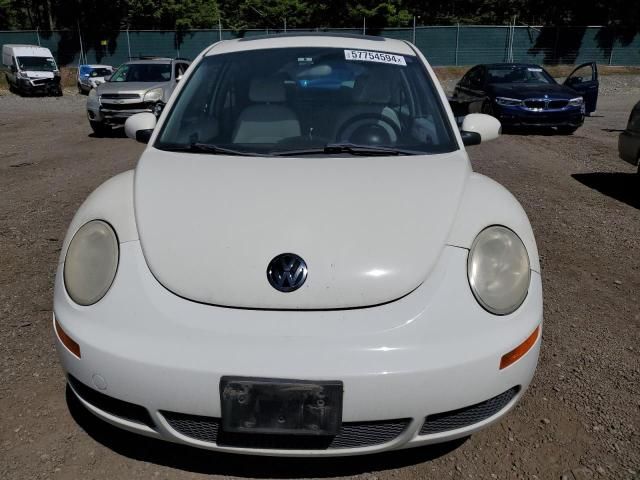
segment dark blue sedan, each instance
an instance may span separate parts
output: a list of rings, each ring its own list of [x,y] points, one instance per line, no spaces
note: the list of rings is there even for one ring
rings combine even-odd
[[[496,64],[478,65],[469,70],[457,84],[451,102],[457,105],[458,111],[462,105],[468,113],[480,112],[492,115],[499,119],[504,126],[554,127],[561,133],[571,134],[583,124],[584,117],[595,110],[598,93],[598,75],[595,63],[589,63],[578,66],[567,78],[563,84],[558,84],[548,72],[539,65],[504,63]]]

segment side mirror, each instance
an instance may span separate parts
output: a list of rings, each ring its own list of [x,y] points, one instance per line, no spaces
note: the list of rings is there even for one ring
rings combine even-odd
[[[501,124],[497,119],[489,115],[483,114],[470,114],[465,116],[460,129],[463,142],[465,146],[476,145],[482,142],[484,142],[498,138],[501,132]]]
[[[151,136],[156,125],[156,116],[152,113],[144,112],[133,115],[126,120],[124,127],[125,133],[128,137],[136,140],[142,143],[148,143]]]

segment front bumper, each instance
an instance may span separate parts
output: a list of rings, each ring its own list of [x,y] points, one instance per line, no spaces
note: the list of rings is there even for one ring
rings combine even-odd
[[[182,299],[163,288],[150,274],[137,241],[121,243],[120,264],[113,286],[102,300],[90,308],[76,305],[68,298],[62,282],[62,265],[55,280],[54,317],[67,334],[80,344],[81,358],[77,358],[56,339],[61,363],[72,381],[71,386],[89,410],[112,424],[142,434],[213,450],[269,455],[350,455],[384,451],[446,441],[468,435],[497,420],[516,404],[534,374],[540,346],[540,336],[526,355],[507,368],[499,370],[500,357],[518,345],[542,323],[542,293],[539,273],[533,272],[529,294],[521,308],[510,316],[498,317],[485,312],[474,300],[465,277],[467,250],[445,246],[437,267],[420,287],[402,299],[377,307],[337,311],[257,311],[209,306]],[[361,426],[390,421],[397,434],[381,443],[334,448],[294,448],[281,443],[273,445],[222,442],[214,436],[199,436],[179,425],[186,415],[199,426],[220,418],[219,380],[224,375],[315,380],[341,380],[344,384],[343,427],[358,428],[349,435],[363,435]],[[425,417],[481,404],[517,387],[494,411],[470,424],[447,429],[425,430]],[[147,423],[116,414],[99,401],[92,402],[73,381],[117,400],[145,408],[152,422]]]
[[[87,102],[87,114],[90,121],[101,122],[111,125],[121,125],[125,123],[126,119],[135,114],[139,113],[148,112],[153,113],[154,103],[147,103],[135,101],[129,102],[124,102],[120,104],[104,102],[101,102],[98,96],[89,96]]]
[[[551,127],[562,127],[579,128],[584,122],[584,114],[579,107],[571,107],[555,110],[548,110],[534,111],[520,107],[507,107],[494,104],[494,111],[495,115],[503,125],[510,126]]]
[[[18,88],[25,93],[54,93],[59,91],[60,87],[60,82],[61,80],[59,76],[55,76],[51,79],[28,79],[22,78],[18,79]]]

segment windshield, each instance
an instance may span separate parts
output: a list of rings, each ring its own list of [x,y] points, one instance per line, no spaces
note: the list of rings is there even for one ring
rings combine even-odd
[[[341,144],[405,150],[414,153],[438,153],[456,150],[457,146],[440,100],[425,70],[417,58],[378,52],[309,47],[246,51],[205,57],[197,66],[168,115],[155,146],[167,150],[187,150],[196,144],[207,144],[209,153],[223,153],[222,149],[231,149],[237,154],[278,154]]]
[[[89,74],[89,76],[93,78],[96,77],[103,77],[108,76],[111,74],[111,70],[107,68],[95,68],[94,70],[93,68]]]
[[[171,80],[171,65],[168,63],[164,64],[156,63],[152,63],[130,64],[132,63],[120,66],[110,79],[111,82],[165,82]]]
[[[508,66],[506,67],[488,68],[488,79],[489,83],[518,83],[541,84],[555,84],[555,81],[545,70],[540,67],[530,66]]]
[[[17,57],[17,62],[21,70],[26,71],[56,71],[57,67],[54,59],[50,57]]]

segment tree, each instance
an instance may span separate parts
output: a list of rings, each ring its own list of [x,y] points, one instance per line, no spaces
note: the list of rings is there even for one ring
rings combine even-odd
[[[211,28],[217,25],[219,17],[218,6],[216,0],[128,0],[126,20],[128,27],[134,29],[169,29],[184,30],[200,28]]]

